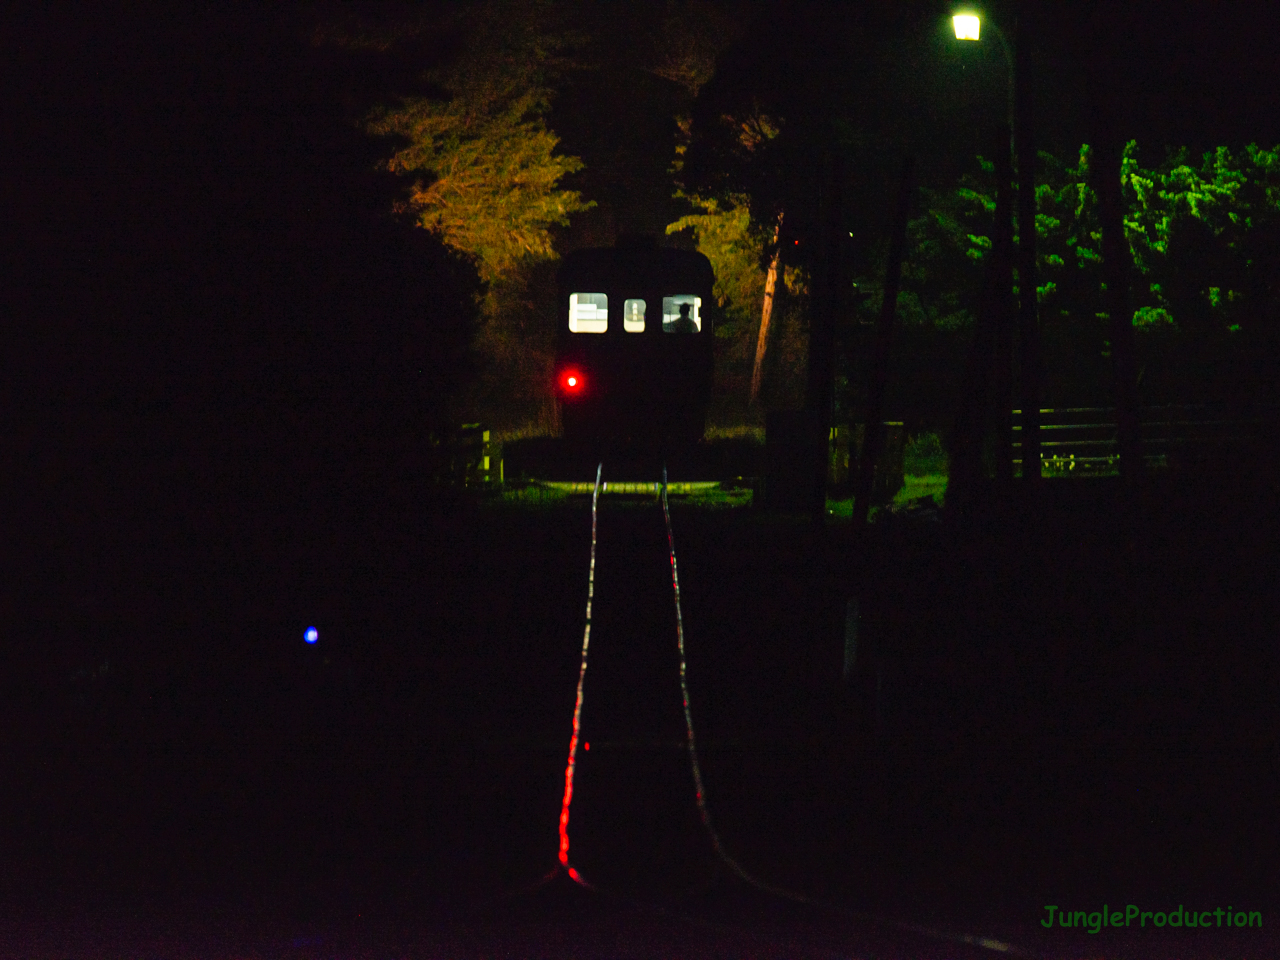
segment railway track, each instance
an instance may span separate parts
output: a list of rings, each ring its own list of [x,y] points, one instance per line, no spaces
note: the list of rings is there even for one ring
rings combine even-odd
[[[660,484],[619,483],[625,492],[656,488],[661,504],[670,570],[681,714],[693,802],[719,878],[705,872],[695,890],[720,892],[702,904],[697,897],[683,896],[673,905],[637,898],[600,884],[596,869],[616,866],[604,858],[589,859],[595,869],[579,870],[581,862],[571,843],[576,775],[589,754],[588,667],[593,625],[637,627],[639,620],[656,621],[653,610],[631,610],[622,621],[601,615],[606,611],[593,609],[609,599],[596,596],[600,496],[604,492],[603,463],[597,463],[595,483],[583,484],[592,495],[590,558],[584,632],[559,823],[559,861],[543,878],[515,896],[531,896],[545,889],[576,887],[595,901],[579,903],[579,909],[627,908],[667,925],[711,932],[722,941],[735,939],[760,951],[770,940],[743,920],[769,914],[791,932],[783,938],[806,956],[835,958],[857,953],[927,957],[1035,956],[995,938],[934,928],[859,912],[765,880],[743,866],[723,843],[713,821],[699,757],[686,655],[686,641],[678,563],[668,498],[671,488],[664,465]],[[632,678],[622,687],[615,679],[604,686],[615,699],[649,700],[640,691],[657,689]],[[685,830],[662,829],[650,842],[662,847],[679,840]],[[649,706],[633,713],[633,718],[646,715],[664,730],[674,732]],[[587,832],[596,845],[607,841],[600,833],[598,829]],[[740,907],[744,897],[754,904],[744,912]],[[619,640],[606,629],[604,640]],[[636,635],[628,647],[643,639]],[[599,705],[609,713],[610,703]]]
[[[597,465],[602,461],[608,466],[607,492],[623,492],[622,484],[639,484],[647,488],[639,492],[656,492],[665,467],[670,480],[669,492],[681,493],[684,485],[701,483],[711,484],[764,475],[766,466],[763,446],[744,440],[712,441],[665,451],[611,450],[600,445],[553,438],[534,438],[505,443],[502,452],[506,479],[521,479],[557,483],[574,483],[591,491]]]

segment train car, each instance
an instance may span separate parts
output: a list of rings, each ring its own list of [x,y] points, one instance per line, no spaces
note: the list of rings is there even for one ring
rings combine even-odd
[[[577,250],[565,256],[558,274],[560,314],[555,374],[565,439],[639,449],[672,448],[702,440],[711,393],[714,362],[713,295],[714,274],[709,260],[700,253],[658,247],[655,243],[629,243],[615,247]]]

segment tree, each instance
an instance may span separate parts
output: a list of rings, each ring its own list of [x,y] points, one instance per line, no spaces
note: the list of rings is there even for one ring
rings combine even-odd
[[[688,229],[693,233],[698,249],[711,261],[716,277],[715,294],[724,319],[717,325],[717,337],[727,341],[726,357],[735,367],[750,356],[752,330],[757,330],[749,398],[751,404],[758,402],[771,322],[779,295],[784,288],[794,295],[803,291],[803,280],[796,268],[783,268],[779,239],[782,216],[777,217],[772,233],[752,220],[747,196],[733,196],[723,201],[694,197],[686,199],[702,212],[687,215],[666,226],[668,235]],[[757,328],[754,322],[756,315],[761,319]]]
[[[769,342],[777,337],[771,331],[784,293],[803,295],[808,287],[805,270],[785,264],[783,256],[786,207],[766,208],[758,198],[765,193],[751,175],[771,163],[771,148],[782,132],[780,121],[764,110],[757,101],[750,101],[737,113],[720,115],[712,133],[721,143],[721,178],[704,184],[705,194],[677,192],[677,196],[688,201],[699,212],[687,215],[666,227],[669,234],[690,228],[701,251],[711,259],[717,275],[717,297],[727,316],[722,335],[733,340],[729,353],[738,361],[751,349],[751,330],[756,330],[748,399],[752,407],[760,403]],[[692,122],[687,120],[682,124],[683,141],[677,148],[677,161],[673,171],[682,180],[684,158],[689,145]],[[756,193],[727,191],[727,185],[735,180],[755,188]],[[798,353],[794,341],[787,348],[789,367],[797,367]]]
[[[701,87],[691,112],[690,135],[677,180],[687,196],[748,206],[758,247],[756,272],[764,282],[771,268],[780,292],[786,288],[780,277],[795,276],[807,287],[829,245],[823,241],[831,169],[846,171],[839,184],[845,214],[840,241],[850,256],[870,261],[869,247],[888,233],[894,190],[907,138],[918,110],[919,91],[886,65],[906,60],[906,37],[915,35],[898,12],[860,9],[857,18],[831,5],[805,3],[780,18],[766,9],[717,61],[715,75]],[[775,336],[766,318],[763,286],[758,301],[757,369],[763,372]],[[807,359],[803,345],[784,375],[788,388],[803,377]],[[791,334],[789,320],[807,320],[794,301],[781,318],[773,305],[767,315]]]
[[[1136,144],[1131,141],[1125,151],[1123,178],[1127,202],[1126,231],[1138,268],[1149,285],[1135,318],[1136,324],[1173,323],[1201,336],[1233,331],[1274,320],[1280,275],[1274,250],[1280,237],[1280,148],[1265,150],[1254,144],[1235,152],[1224,146],[1204,154],[1198,167],[1191,164],[1186,150],[1169,151],[1160,167],[1148,170],[1138,165]]]
[[[554,257],[550,227],[567,224],[569,214],[592,206],[575,191],[559,188],[559,181],[583,166],[577,158],[555,154],[558,138],[544,123],[552,95],[546,77],[557,43],[533,31],[522,17],[504,18],[488,7],[482,9],[473,36],[456,63],[432,75],[448,95],[444,98],[421,97],[405,99],[399,108],[379,110],[368,125],[372,133],[402,136],[409,142],[386,162],[388,170],[417,177],[406,202],[424,228],[437,232],[451,245],[475,258],[482,279],[492,282],[527,258],[541,259]]]
[[[665,17],[661,19],[657,36],[646,46],[654,59],[649,69],[654,74],[679,84],[686,89],[690,97],[696,97],[703,86],[714,76],[717,55],[740,36],[759,6],[758,0],[730,0],[726,3],[718,3],[711,0],[684,0],[679,3],[668,3]]]
[[[583,168],[580,159],[556,153],[559,140],[546,124],[556,76],[566,66],[560,54],[576,42],[573,36],[556,30],[550,3],[531,0],[521,4],[484,4],[463,8],[456,22],[463,38],[455,58],[427,74],[441,94],[404,99],[399,107],[378,109],[367,122],[370,133],[400,136],[405,142],[386,162],[386,169],[415,179],[399,209],[473,261],[486,289],[481,300],[482,323],[476,345],[484,369],[472,392],[469,415],[481,417],[510,432],[532,417],[547,426],[552,405],[549,390],[553,327],[542,321],[551,276],[546,266],[554,260],[553,229],[567,224],[570,215],[593,206],[576,191],[559,186],[563,178]]]
[[[415,181],[408,202],[423,227],[438,233],[452,246],[474,257],[482,278],[493,282],[524,259],[554,257],[549,226],[567,224],[569,214],[589,207],[575,191],[557,189],[558,180],[582,167],[578,159],[553,155],[558,139],[546,128],[539,114],[543,108],[536,93],[523,93],[504,103],[482,105],[495,111],[489,114],[461,97],[443,103],[422,98],[407,101],[403,107],[380,118],[371,127],[378,133],[402,133],[412,145],[394,154],[387,167],[398,173],[429,173],[434,179]]]
[[[1193,165],[1184,149],[1168,151],[1158,167],[1142,166],[1136,142],[1124,147],[1123,186],[1125,232],[1135,264],[1129,297],[1149,397],[1185,402],[1214,379],[1235,379],[1251,352],[1244,344],[1264,344],[1274,337],[1280,316],[1280,233],[1280,152],[1251,145],[1239,151],[1219,146]],[[1103,298],[1101,231],[1092,177],[1093,150],[1086,144],[1069,160],[1041,152],[1037,202],[1037,291],[1047,358],[1047,399],[1090,401],[1105,393],[1109,366],[1108,313]],[[967,331],[972,323],[978,265],[988,257],[992,201],[991,164],[981,158],[952,188],[921,191],[925,207],[911,225],[910,257],[905,269],[900,306],[907,352],[900,354],[901,376],[917,392],[929,393],[940,372],[926,369],[943,355],[928,344],[949,331]],[[856,279],[864,298],[858,316],[867,324],[879,308],[879,279],[871,270]]]
[[[719,338],[733,338],[740,333],[742,325],[750,322],[764,290],[764,277],[760,267],[760,238],[752,223],[747,198],[734,196],[724,201],[693,197],[687,199],[699,212],[687,215],[668,225],[665,231],[670,235],[686,230],[692,231],[699,250],[711,261],[716,277],[714,292],[723,317],[716,331]]]

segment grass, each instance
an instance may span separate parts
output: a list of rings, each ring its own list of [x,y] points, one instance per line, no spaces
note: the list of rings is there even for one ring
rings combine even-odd
[[[948,478],[945,473],[931,473],[923,475],[906,475],[904,487],[894,496],[894,505],[900,505],[921,497],[932,496],[940,506],[944,501]]]
[[[580,501],[590,500],[590,491],[587,484],[579,485],[533,482],[525,484],[507,484],[490,502],[506,506],[530,508],[548,508],[563,505],[573,499]],[[679,491],[683,484],[674,484],[668,495],[671,501],[689,504],[709,509],[720,509],[751,506],[753,493],[749,487],[720,484],[701,485],[691,492]],[[621,493],[605,490],[602,494],[602,500],[614,504],[660,503],[657,493]]]
[[[508,482],[489,502],[496,505],[530,508],[547,508],[560,506],[568,502],[571,495],[564,490],[546,486],[538,483],[516,483]]]
[[[892,505],[902,506],[916,499],[931,496],[940,507],[943,503],[948,480],[946,455],[937,433],[925,433],[912,438],[907,444],[903,454],[905,471],[904,485],[893,498]],[[852,499],[828,500],[829,516],[837,520],[850,520],[852,513]],[[873,521],[878,513],[884,507],[872,507],[870,517]]]
[[[939,506],[943,504],[947,482],[946,456],[936,433],[926,433],[911,439],[904,452],[905,484],[893,498],[893,505],[900,506],[919,498],[932,497]],[[493,501],[504,505],[531,508],[548,508],[564,504],[572,497],[587,496],[582,490],[570,491],[567,485],[536,483],[509,485]],[[672,498],[688,504],[710,509],[751,507],[753,498],[751,490],[743,486],[722,484],[688,493],[671,494]],[[763,443],[763,427],[745,425],[708,428],[707,440],[747,440]],[[852,499],[828,499],[828,516],[837,521],[848,521],[852,514]],[[612,502],[649,501],[657,499],[653,494],[616,494],[609,492],[604,495]],[[870,516],[874,517],[880,508],[873,508]]]
[[[708,441],[741,440],[748,440],[761,445],[765,443],[765,430],[763,426],[751,425],[737,425],[733,426],[709,426],[706,430],[704,438]]]
[[[938,434],[934,431],[913,436],[906,445],[904,451],[904,471],[909,477],[926,477],[946,474],[948,467],[947,457]]]
[[[939,506],[943,505],[948,478],[944,472],[918,476],[909,474],[905,476],[905,484],[893,498],[893,505],[901,506],[915,499],[931,496]],[[849,499],[831,499],[827,500],[828,514],[832,519],[839,521],[850,521],[852,514],[853,500]],[[883,507],[872,507],[869,515],[872,522]]]

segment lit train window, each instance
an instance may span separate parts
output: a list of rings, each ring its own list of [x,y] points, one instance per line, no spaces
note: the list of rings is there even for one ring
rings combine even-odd
[[[690,294],[663,297],[663,331],[671,333],[695,333],[701,331],[700,312],[701,298]]]
[[[571,293],[569,300],[569,330],[575,333],[605,333],[608,325],[608,299],[605,293]]]
[[[643,332],[646,303],[643,299],[627,299],[624,304],[623,323],[625,332]]]

